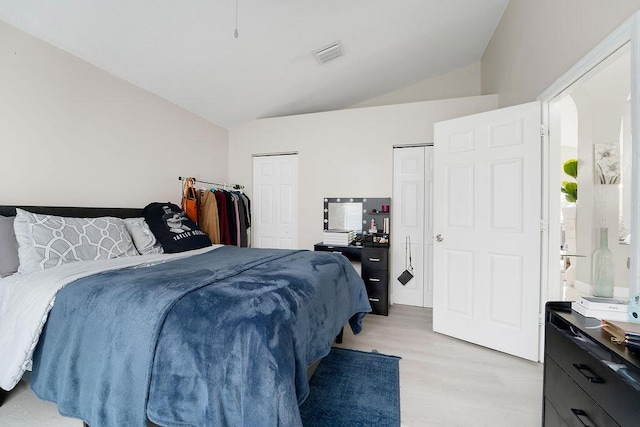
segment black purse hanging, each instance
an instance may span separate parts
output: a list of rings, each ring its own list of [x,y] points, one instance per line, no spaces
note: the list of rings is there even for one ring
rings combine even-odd
[[[406,252],[408,263],[407,267],[400,275],[397,279],[402,285],[406,285],[414,276],[413,271],[411,253],[410,238],[407,234],[406,241]]]

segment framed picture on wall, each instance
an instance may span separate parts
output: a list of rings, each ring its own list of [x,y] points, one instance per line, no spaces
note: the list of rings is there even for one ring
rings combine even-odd
[[[610,144],[594,144],[594,175],[596,184],[618,184],[620,181],[620,160],[617,146]]]

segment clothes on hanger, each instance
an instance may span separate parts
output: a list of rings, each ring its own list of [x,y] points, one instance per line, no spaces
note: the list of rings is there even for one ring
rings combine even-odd
[[[213,188],[209,190],[199,190],[197,194],[199,211],[198,222],[200,227],[209,237],[213,243],[246,247],[250,247],[250,234],[251,218],[250,199],[243,192],[225,190]]]
[[[220,244],[220,232],[218,210],[216,198],[212,191],[206,190],[197,190],[198,212],[198,225],[200,229],[206,233],[214,244]]]
[[[238,206],[240,244],[241,247],[248,247],[248,236],[246,224],[246,209],[244,205],[244,201],[241,194],[236,194]]]
[[[226,245],[230,245],[231,241],[228,216],[227,201],[224,192],[217,190],[213,192],[217,202],[219,221],[220,239],[220,243]]]
[[[235,210],[232,195],[227,191],[221,190],[217,190],[218,192],[222,192],[225,198],[226,211],[227,217],[227,224],[229,235],[229,244],[232,245],[237,246],[237,224],[235,220]]]
[[[251,214],[250,199],[241,190],[244,186],[237,184],[222,184],[190,178],[178,177],[179,180],[188,180],[193,184],[209,184],[215,186],[207,190],[201,189],[196,191],[197,221],[199,228],[205,233],[214,244],[235,245],[241,247],[250,247],[250,240]],[[234,188],[228,191],[227,188]]]

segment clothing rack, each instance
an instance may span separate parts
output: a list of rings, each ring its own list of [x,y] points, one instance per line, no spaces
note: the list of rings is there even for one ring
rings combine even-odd
[[[244,185],[239,184],[219,183],[208,181],[200,180],[195,178],[191,178],[194,180],[194,183],[202,183],[217,186],[217,187],[230,188],[237,190],[241,190],[244,189]],[[182,181],[188,177],[186,177],[178,176],[178,180]]]

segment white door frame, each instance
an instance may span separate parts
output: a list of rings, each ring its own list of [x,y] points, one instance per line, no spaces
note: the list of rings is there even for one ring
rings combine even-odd
[[[542,157],[542,225],[546,231],[542,233],[541,278],[547,282],[541,286],[541,313],[544,313],[546,300],[562,300],[561,284],[557,272],[560,242],[560,204],[558,195],[560,178],[559,160],[560,156],[559,135],[549,135],[548,129],[550,129],[552,101],[611,55],[630,42],[631,60],[631,103],[632,167],[631,233],[634,237],[631,243],[631,260],[640,260],[638,232],[640,228],[640,221],[638,193],[640,170],[640,156],[637,138],[640,127],[640,98],[638,77],[640,76],[640,12],[637,12],[606,38],[541,94],[537,97],[541,104],[543,146]],[[640,285],[640,269],[637,262],[632,262],[630,286],[631,292]],[[544,338],[544,329],[541,321],[541,345]],[[542,356],[543,344],[540,348]]]

